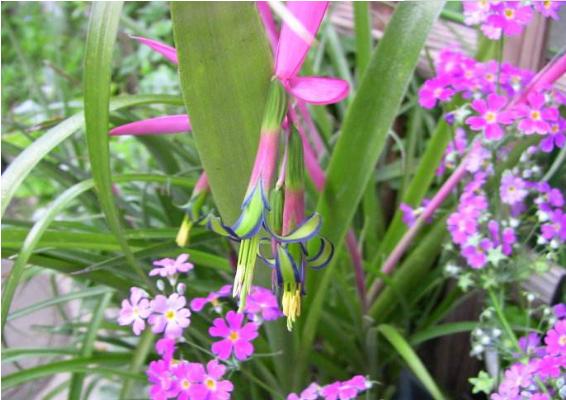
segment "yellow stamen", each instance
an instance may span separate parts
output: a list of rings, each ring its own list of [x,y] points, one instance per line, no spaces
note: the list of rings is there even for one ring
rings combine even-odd
[[[496,121],[497,116],[494,112],[488,111],[485,115],[485,119],[488,123],[492,123]]]
[[[287,327],[289,331],[291,331],[294,323],[301,313],[301,289],[299,284],[295,289],[285,290],[283,294],[282,301],[283,314],[287,317]]]

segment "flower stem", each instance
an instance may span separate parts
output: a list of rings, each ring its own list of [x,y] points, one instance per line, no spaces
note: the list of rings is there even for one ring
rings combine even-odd
[[[467,156],[443,185],[411,227],[401,239],[385,261],[381,269],[384,274],[390,274],[394,269],[427,219],[429,219],[440,206],[461,180],[465,176],[467,164]],[[377,279],[371,287],[368,293],[369,304],[373,303],[379,292],[381,285],[381,280]]]
[[[511,339],[516,350],[522,353],[520,346],[519,346],[517,338],[511,327],[504,314],[500,303],[498,297],[490,287],[487,291],[488,295],[498,317],[508,337]]]

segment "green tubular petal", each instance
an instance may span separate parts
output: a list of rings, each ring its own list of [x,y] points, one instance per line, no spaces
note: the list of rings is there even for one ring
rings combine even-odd
[[[256,234],[260,227],[263,220],[264,209],[265,207],[262,192],[260,185],[257,185],[244,203],[243,210],[238,220],[231,228],[236,235],[241,238],[248,238]]]
[[[298,276],[298,272],[294,261],[291,255],[284,246],[277,246],[277,261],[279,269],[283,282],[283,287],[284,291],[292,291],[296,289],[297,283],[296,277]]]
[[[266,218],[266,221],[269,225],[265,228],[271,232],[280,233],[282,228],[283,206],[283,192],[281,188],[277,188],[272,191],[270,198],[270,207],[271,209],[268,214],[268,218]]]
[[[316,269],[320,269],[325,267],[331,260],[334,254],[334,246],[331,242],[321,236],[319,246],[312,246],[309,244],[308,248],[307,263],[310,268]]]
[[[271,81],[271,82],[267,101],[261,128],[261,132],[279,130],[282,121],[287,110],[287,99],[286,92],[279,80],[275,79]]]

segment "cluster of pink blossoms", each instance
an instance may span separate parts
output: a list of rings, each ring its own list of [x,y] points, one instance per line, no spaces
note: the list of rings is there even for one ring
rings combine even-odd
[[[566,382],[564,378],[566,374],[566,305],[561,304],[554,307],[556,321],[546,333],[543,344],[540,336],[534,332],[519,340],[519,345],[523,354],[519,355],[525,359],[512,365],[505,373],[496,393],[491,395],[491,400],[518,400],[522,399],[547,400],[566,397]]]
[[[145,329],[146,321],[151,325],[153,333],[162,333],[167,337],[177,338],[181,336],[184,329],[190,325],[191,312],[186,306],[186,299],[183,295],[185,285],[179,284],[176,292],[167,296],[160,294],[151,300],[145,290],[135,287],[130,288],[130,298],[122,300],[122,305],[118,319],[119,325],[132,325],[133,332],[138,335]],[[193,269],[194,265],[186,261],[190,257],[186,254],[182,254],[176,259],[165,258],[154,262],[155,268],[150,271],[149,276],[157,276],[168,278],[173,287],[176,282],[179,273],[186,273]]]
[[[534,12],[538,12],[545,17],[549,17],[555,20],[559,19],[558,12],[561,6],[562,1],[511,1],[482,0],[478,1],[467,1],[463,2],[463,6],[464,20],[467,25],[480,25],[482,31],[486,37],[495,40],[500,39],[502,35],[509,36],[515,36],[521,34],[525,26],[529,24],[533,17]]]
[[[156,351],[162,358],[150,363],[146,372],[150,383],[150,395],[152,399],[205,400],[225,400],[230,399],[233,385],[229,380],[222,380],[227,368],[216,360],[211,360],[205,365],[184,360],[177,360],[173,358],[175,350],[175,340],[165,338],[156,342]]]
[[[357,398],[363,392],[371,388],[372,384],[367,378],[361,375],[357,375],[346,381],[337,381],[327,385],[321,386],[315,382],[312,383],[299,394],[292,393],[288,395],[287,400],[315,400],[319,399],[332,400],[348,400]]]
[[[449,111],[445,117],[446,122],[455,127],[454,139],[447,147],[437,174],[453,169],[465,159],[466,178],[456,211],[449,216],[447,224],[453,242],[468,265],[476,269],[482,268],[491,263],[494,267],[510,256],[527,221],[521,217],[531,203],[536,209],[538,232],[537,241],[548,258],[554,257],[556,249],[566,241],[566,215],[563,210],[564,200],[562,193],[541,179],[542,171],[535,161],[539,152],[547,153],[564,146],[566,139],[566,120],[560,117],[559,108],[566,104],[566,96],[554,88],[539,85],[523,97],[524,89],[532,84],[533,73],[493,61],[482,63],[453,50],[445,50],[440,53],[436,76],[425,82],[419,93],[420,104],[426,108],[432,108],[443,102]],[[525,151],[517,166],[502,173],[499,184],[499,199],[489,199],[484,188],[488,180],[499,179],[495,175],[494,164],[504,163],[512,148],[512,140],[534,134],[541,137],[537,146],[532,146]],[[423,207],[414,210],[406,205],[402,205],[403,220],[410,226]],[[457,96],[465,102],[457,107],[451,102]]]
[[[159,280],[157,287],[163,293],[156,295],[152,300],[143,289],[133,287],[130,291],[130,297],[123,300],[118,320],[119,325],[132,325],[134,334],[138,335],[145,329],[147,320],[154,333],[163,333],[163,338],[157,341],[155,349],[160,358],[151,362],[146,372],[150,386],[149,393],[151,399],[160,400],[172,399],[187,400],[228,400],[234,388],[233,383],[223,378],[228,369],[238,369],[238,363],[249,359],[254,353],[253,341],[258,337],[261,324],[266,321],[273,321],[283,316],[276,297],[270,290],[252,285],[243,313],[238,313],[230,309],[223,316],[224,304],[220,300],[231,298],[232,285],[226,285],[204,297],[195,297],[189,302],[185,296],[186,284],[177,282],[181,274],[189,272],[194,269],[194,265],[188,262],[188,254],[182,254],[175,259],[167,258],[155,261],[149,275],[167,279],[171,285],[173,293],[167,295],[164,282]],[[185,306],[189,303],[193,313],[203,312],[208,304],[220,317],[214,318],[208,334],[212,337],[210,351],[216,357],[205,364],[191,362],[181,358],[174,358],[177,343],[184,343],[183,330],[189,326],[191,311]],[[343,400],[352,399],[372,385],[363,376],[356,376],[347,381],[334,383],[321,387],[313,383],[299,396],[290,394],[288,399],[315,399],[320,397],[329,400]]]

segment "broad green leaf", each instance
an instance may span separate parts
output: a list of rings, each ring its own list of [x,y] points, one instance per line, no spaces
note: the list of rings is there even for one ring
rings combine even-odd
[[[40,161],[52,150],[84,126],[84,113],[80,112],[62,122],[49,130],[29,146],[15,159],[10,164],[2,176],[1,194],[2,212],[2,216],[17,190],[23,181]],[[165,95],[136,95],[134,96],[122,96],[114,98],[110,102],[110,110],[113,111],[137,105],[158,103],[165,104],[182,104],[181,99],[175,96]]]
[[[326,185],[317,206],[317,211],[322,215],[323,225],[321,233],[332,242],[338,244],[342,242],[373,171],[413,73],[430,28],[442,9],[444,2],[421,2],[417,3],[400,3],[373,55],[356,94],[351,103],[344,121],[340,137],[330,160]],[[305,358],[312,346],[321,312],[336,262],[331,262],[325,272],[314,272],[323,276],[307,278],[309,284],[304,329],[301,349]]]
[[[239,214],[258,143],[260,128],[269,82],[272,72],[272,64],[269,46],[254,3],[200,2],[172,2],[173,28],[178,55],[181,84],[186,107],[190,112],[193,133],[202,163],[208,175],[214,200],[224,221],[233,222]]]
[[[370,60],[372,44],[371,25],[372,24],[370,11],[371,3],[364,1],[353,2],[355,30],[356,48],[356,71],[358,75],[357,78],[360,81]]]
[[[378,331],[385,337],[407,364],[411,370],[429,392],[435,400],[441,400],[445,399],[442,393],[415,352],[404,338],[399,333],[395,328],[389,325],[383,324],[378,327]]]
[[[119,20],[123,2],[96,2],[92,5],[87,34],[83,76],[84,86],[84,110],[87,145],[92,174],[100,204],[111,230],[117,238],[129,264],[150,289],[152,284],[133,255],[122,230],[119,212],[115,204],[111,177],[108,126],[109,128],[109,112],[110,84],[113,46],[116,40]]]

